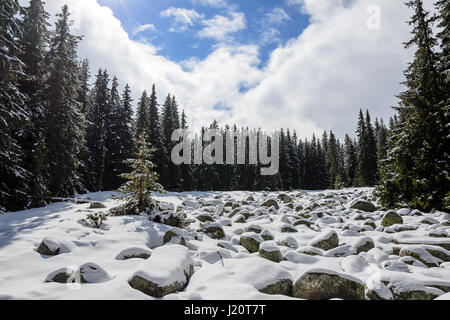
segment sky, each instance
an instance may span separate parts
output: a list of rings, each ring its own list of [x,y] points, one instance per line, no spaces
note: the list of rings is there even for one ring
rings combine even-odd
[[[163,0],[46,0],[47,11],[54,17],[63,4],[68,4],[74,20],[73,33],[85,36],[79,46],[80,57],[89,59],[93,75],[100,68],[107,68],[111,76],[117,76],[123,88],[127,82],[130,86],[136,103],[143,90],[149,90],[155,82],[160,105],[168,93],[174,94],[181,108],[185,110],[192,131],[199,130],[202,125],[209,125],[215,118],[221,125],[230,124],[268,129],[291,128],[301,137],[311,137],[313,133],[320,135],[325,130],[333,130],[341,140],[347,132],[354,137],[359,109],[369,109],[373,117],[388,119],[394,114],[392,108],[397,102],[396,96],[402,91],[403,72],[413,55],[413,51],[404,49],[402,43],[410,39],[410,28],[406,23],[412,12],[399,0]],[[431,9],[433,0],[424,0],[426,8]]]

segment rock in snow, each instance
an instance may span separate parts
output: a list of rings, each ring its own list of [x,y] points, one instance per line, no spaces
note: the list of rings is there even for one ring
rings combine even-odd
[[[335,248],[339,245],[339,238],[335,230],[327,230],[318,235],[309,242],[309,246],[315,247],[326,251]]]
[[[295,282],[293,286],[293,295],[298,298],[314,300],[327,300],[335,298],[338,298],[346,300],[364,300],[365,295],[364,288],[364,284],[359,279],[346,275],[341,274],[331,270],[321,269],[312,269],[305,273],[299,278]]]
[[[139,266],[138,270],[134,272],[129,281],[130,286],[150,296],[160,298],[172,293],[184,290],[187,285],[190,278],[194,272],[194,264],[187,248],[179,245],[167,245],[154,250],[151,257]]]

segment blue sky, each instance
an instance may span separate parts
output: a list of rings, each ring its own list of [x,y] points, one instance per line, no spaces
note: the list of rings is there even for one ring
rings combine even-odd
[[[309,23],[309,17],[295,6],[289,5],[287,1],[273,0],[250,0],[228,1],[223,6],[218,0],[215,5],[213,0],[209,4],[193,0],[171,0],[167,1],[155,0],[99,0],[100,4],[113,10],[114,16],[120,20],[131,39],[150,42],[159,49],[159,54],[177,62],[192,58],[203,59],[213,52],[219,43],[225,41],[216,39],[199,37],[198,33],[205,27],[204,22],[213,18],[218,15],[231,18],[233,13],[243,14],[245,26],[235,32],[229,34],[228,43],[257,45],[260,49],[260,57],[262,66],[266,63],[272,51],[279,46],[284,44],[289,40],[299,36]],[[171,12],[170,8],[189,10],[196,17],[195,12],[200,17],[191,20],[192,24],[188,23],[177,23],[175,14],[168,15],[163,12]],[[136,29],[144,25],[144,31],[138,33]]]

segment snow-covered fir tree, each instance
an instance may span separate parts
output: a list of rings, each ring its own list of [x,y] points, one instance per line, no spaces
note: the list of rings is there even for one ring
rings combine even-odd
[[[81,37],[71,34],[71,23],[68,5],[65,5],[57,16],[58,20],[50,41],[50,46],[46,66],[49,74],[46,80],[44,92],[46,101],[45,117],[46,121],[46,140],[47,150],[45,159],[48,164],[48,189],[52,195],[61,197],[72,196],[80,188],[81,182],[77,172],[80,162],[77,157],[84,143],[84,130],[85,120],[77,100],[79,83],[78,73],[79,69],[77,57],[77,48]]]

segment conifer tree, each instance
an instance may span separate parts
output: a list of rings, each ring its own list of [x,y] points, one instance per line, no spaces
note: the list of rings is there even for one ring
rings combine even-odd
[[[156,206],[152,197],[152,192],[164,192],[163,187],[158,182],[158,175],[155,171],[155,164],[150,160],[155,149],[149,145],[147,136],[144,130],[138,142],[138,152],[135,159],[129,159],[124,162],[134,170],[129,173],[124,173],[120,176],[128,181],[117,190],[126,195],[123,197],[133,207],[138,209],[137,213],[145,212],[150,208]]]
[[[25,106],[26,97],[20,90],[17,84],[19,80],[23,79],[23,63],[20,59],[20,47],[18,44],[22,38],[22,22],[20,17],[21,9],[17,0],[8,0],[0,2],[0,116],[1,121],[0,130],[0,181],[0,212],[8,210],[17,210],[26,205],[28,189],[28,179],[29,173],[24,167],[23,159],[24,153],[17,139],[17,133],[19,129],[26,122],[31,118]]]
[[[172,142],[171,138],[173,131],[180,128],[177,106],[175,99],[172,99],[171,95],[169,94],[166,99],[163,108],[161,123],[162,123],[162,139],[163,143],[167,150],[167,153],[170,154],[172,149],[176,144],[176,142]],[[168,175],[166,188],[169,190],[179,190],[182,184],[180,167],[174,164],[169,160],[168,167],[170,174]]]
[[[443,77],[439,70],[439,55],[435,50],[437,42],[432,33],[432,23],[434,19],[424,8],[421,0],[411,0],[406,5],[415,11],[409,23],[412,27],[412,39],[404,45],[407,49],[413,46],[417,48],[412,62],[405,71],[405,85],[408,89],[400,94],[400,104],[395,108],[398,113],[398,120],[390,136],[388,156],[381,171],[382,183],[380,190],[381,200],[385,205],[408,204],[422,210],[443,209],[446,195],[449,189],[448,162],[448,138],[449,134],[448,117],[442,103],[445,94]]]
[[[134,132],[136,141],[137,140],[141,137],[141,136],[143,132],[147,131],[147,130],[149,126],[149,115],[148,98],[147,93],[145,90],[142,94],[140,99],[138,103],[137,113],[136,118]]]
[[[287,133],[288,143],[289,141],[288,148],[288,154],[291,161],[291,175],[292,183],[291,187],[294,189],[299,189],[300,187],[300,163],[298,149],[298,140],[296,132],[294,131],[292,136],[291,138],[290,132],[288,129]]]
[[[349,187],[351,186],[355,186],[356,171],[358,166],[358,162],[357,149],[356,143],[352,141],[350,137],[347,134],[345,137],[345,151],[344,164],[346,172],[346,174],[348,178],[348,182],[347,186]]]
[[[24,167],[30,174],[28,180],[28,198],[27,205],[30,207],[38,207],[46,204],[45,198],[46,190],[45,182],[46,176],[45,164],[42,162],[46,151],[45,143],[43,143],[44,133],[44,108],[43,85],[46,72],[44,61],[49,39],[49,33],[47,29],[49,25],[47,21],[49,16],[44,7],[44,3],[40,0],[31,0],[29,6],[24,9],[22,49],[20,58],[24,65],[24,71],[25,75],[19,83],[20,90],[27,96],[26,103],[27,112],[30,117],[30,121],[26,122],[19,138],[19,142],[24,152]]]
[[[56,27],[50,41],[50,48],[46,64],[49,75],[45,86],[46,108],[46,142],[47,148],[46,161],[49,165],[48,176],[48,188],[52,195],[61,197],[72,196],[80,187],[81,183],[77,170],[80,163],[77,157],[84,143],[84,132],[85,120],[80,111],[77,99],[77,93],[79,85],[78,72],[77,47],[81,37],[71,35],[70,28],[72,24],[67,4],[57,16]]]
[[[151,94],[148,101],[149,114],[148,123],[148,129],[147,129],[149,141],[155,149],[153,160],[157,167],[157,171],[159,175],[160,182],[163,186],[167,185],[170,173],[168,164],[170,160],[170,154],[168,154],[168,151],[163,143],[162,136],[160,114],[159,114],[157,98],[155,85],[153,85]]]
[[[79,79],[80,85],[78,91],[78,96],[77,100],[80,106],[81,112],[87,121],[89,113],[91,109],[91,94],[89,82],[90,80],[90,76],[89,63],[87,59],[84,59],[79,65]],[[81,147],[79,156],[80,164],[78,169],[79,175],[82,181],[82,187],[80,191],[85,193],[89,191],[87,187],[90,186],[91,180],[90,169],[89,165],[90,155],[90,151],[86,143]],[[86,123],[85,137],[84,137],[87,142],[87,128],[88,124]]]
[[[192,167],[190,164],[183,164],[182,163],[181,168],[182,190],[187,191],[194,190],[195,185]],[[181,129],[187,129],[189,128],[187,124],[187,117],[184,110],[182,110],[181,120],[180,125],[181,125]]]
[[[90,180],[90,185],[87,187],[92,191],[101,191],[105,190],[105,180],[104,180],[107,157],[107,148],[108,140],[110,137],[109,133],[111,120],[111,95],[109,87],[109,76],[106,70],[103,71],[100,69],[97,75],[93,91],[92,105],[88,113],[88,117],[89,125],[87,129],[87,144],[90,154],[89,164]]]
[[[120,185],[122,181],[119,175],[121,172],[123,160],[121,153],[122,151],[122,143],[120,133],[122,122],[123,122],[121,108],[122,108],[120,95],[118,86],[119,86],[117,77],[113,77],[109,99],[110,108],[107,118],[108,127],[106,128],[105,145],[106,150],[105,153],[105,169],[102,186],[106,190],[110,190],[117,189]]]
[[[377,152],[375,136],[373,127],[371,123],[370,115],[367,110],[365,118],[362,110],[360,110],[357,133],[358,135],[358,161],[357,182],[357,186],[366,187],[370,187],[375,185],[377,181]]]
[[[280,140],[279,158],[280,168],[279,167],[282,183],[282,188],[285,190],[290,190],[292,183],[292,179],[291,175],[292,171],[291,161],[289,157],[288,149],[288,145],[289,141],[288,141],[283,129],[281,129]]]

